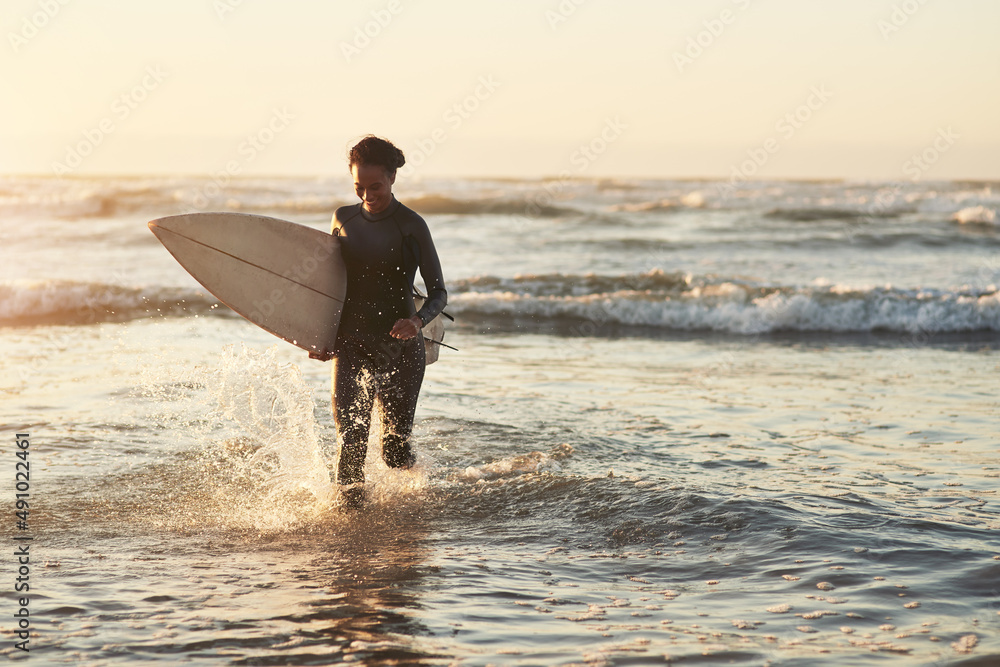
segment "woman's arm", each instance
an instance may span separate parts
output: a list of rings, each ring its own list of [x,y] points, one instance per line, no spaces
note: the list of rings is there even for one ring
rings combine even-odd
[[[418,242],[420,250],[420,261],[419,270],[427,290],[427,297],[417,315],[423,325],[429,322],[442,312],[447,303],[447,292],[438,255],[425,222],[421,218],[418,232],[413,235]]]

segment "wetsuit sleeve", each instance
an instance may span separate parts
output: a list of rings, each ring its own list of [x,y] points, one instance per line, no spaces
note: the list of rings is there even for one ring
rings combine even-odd
[[[350,207],[345,206],[337,209],[332,216],[331,225],[331,235],[340,235],[340,230],[343,226],[344,221],[350,216]]]
[[[447,303],[447,293],[440,263],[436,250],[425,222],[420,218],[419,231],[414,236],[418,242],[420,250],[419,256],[420,258],[419,269],[427,291],[427,298],[417,314],[424,326],[442,312]]]

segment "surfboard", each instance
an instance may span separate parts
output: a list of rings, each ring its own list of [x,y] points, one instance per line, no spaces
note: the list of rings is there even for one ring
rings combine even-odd
[[[329,354],[334,347],[346,293],[347,277],[338,237],[300,224],[260,215],[237,213],[194,213],[160,218],[149,222],[148,227],[173,256],[195,279],[224,304],[259,327],[307,351]]]

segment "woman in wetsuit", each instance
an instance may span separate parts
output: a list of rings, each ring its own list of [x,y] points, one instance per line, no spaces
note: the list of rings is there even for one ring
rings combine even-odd
[[[332,220],[332,233],[339,236],[347,273],[347,293],[334,352],[333,403],[339,450],[338,481],[348,504],[356,504],[363,499],[364,465],[373,410],[380,409],[382,455],[388,467],[409,468],[415,460],[409,442],[417,400],[425,369],[425,349],[421,329],[444,309],[447,299],[440,263],[426,223],[419,215],[396,200],[392,193],[396,172],[406,162],[402,152],[387,140],[368,135],[350,150],[348,160],[360,204],[338,208]],[[418,313],[413,305],[413,281],[418,268],[429,294]]]

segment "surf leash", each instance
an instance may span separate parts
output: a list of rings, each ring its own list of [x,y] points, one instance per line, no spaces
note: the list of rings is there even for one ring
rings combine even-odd
[[[459,351],[458,348],[446,344],[441,341],[435,340],[431,338],[425,338],[425,340],[453,350],[455,351]]]

